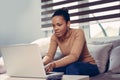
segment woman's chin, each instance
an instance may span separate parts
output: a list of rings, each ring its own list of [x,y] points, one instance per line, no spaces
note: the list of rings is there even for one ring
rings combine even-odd
[[[54,34],[57,36],[55,37],[61,37],[63,35],[58,34]]]

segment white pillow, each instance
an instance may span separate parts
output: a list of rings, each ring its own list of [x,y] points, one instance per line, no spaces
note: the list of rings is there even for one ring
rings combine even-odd
[[[101,74],[102,73],[105,71],[107,62],[108,62],[108,58],[110,53],[109,52],[112,47],[112,44],[101,44],[103,45],[99,44],[95,45],[96,44],[88,44],[88,48],[90,53],[93,57],[94,58]]]
[[[31,43],[32,44],[37,44],[40,50],[41,55],[44,56],[47,54],[49,48],[50,42],[50,38],[52,37],[48,37],[44,38],[41,38],[36,40]],[[62,58],[63,56],[59,48],[58,48],[54,57],[54,61],[55,60]]]
[[[46,37],[48,38],[41,38],[36,40],[31,43],[32,44],[38,44],[40,51],[42,56],[45,56],[48,51],[50,42],[50,37]]]
[[[120,46],[119,46],[115,48],[111,51],[110,57],[110,61],[109,70],[113,72],[114,73],[120,73]]]
[[[4,62],[2,57],[0,57],[0,74],[6,73],[6,68],[4,66]]]

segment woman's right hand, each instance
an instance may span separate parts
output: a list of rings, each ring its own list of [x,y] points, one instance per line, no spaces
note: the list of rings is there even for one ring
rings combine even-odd
[[[50,57],[48,56],[44,56],[43,59],[43,64],[45,65],[52,61]]]
[[[53,71],[54,67],[55,69],[55,63],[53,62],[51,62],[46,65],[45,66],[45,70],[46,72],[50,72]]]

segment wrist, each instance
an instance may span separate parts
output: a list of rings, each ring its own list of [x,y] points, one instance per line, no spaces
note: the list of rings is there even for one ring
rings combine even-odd
[[[56,68],[56,63],[54,62],[52,62],[53,68]]]

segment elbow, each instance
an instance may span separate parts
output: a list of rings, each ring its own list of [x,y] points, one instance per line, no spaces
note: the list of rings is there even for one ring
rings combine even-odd
[[[70,54],[73,58],[74,63],[76,60],[77,62],[79,58],[80,57],[74,54]]]

